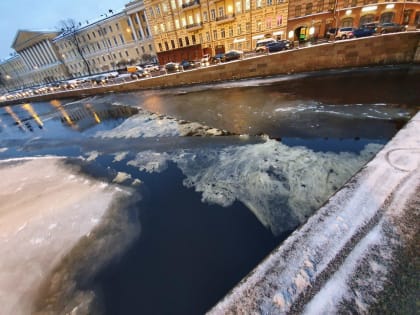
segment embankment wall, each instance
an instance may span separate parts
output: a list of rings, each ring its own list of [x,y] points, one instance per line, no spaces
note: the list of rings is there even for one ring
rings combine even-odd
[[[39,95],[6,102],[13,103],[43,101],[59,98],[68,98],[81,97],[112,92],[124,92],[155,88],[159,88],[224,81],[267,76],[324,70],[372,66],[420,63],[420,31],[389,34],[371,37],[332,42],[266,55],[261,55],[243,60],[221,64],[204,68],[129,82],[79,90],[62,91],[45,95]]]

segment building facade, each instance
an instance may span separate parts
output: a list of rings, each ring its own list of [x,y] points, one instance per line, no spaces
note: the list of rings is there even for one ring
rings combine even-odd
[[[19,30],[13,42],[12,47],[20,57],[24,67],[17,68],[20,70],[25,70],[24,73],[20,73],[21,80],[23,81],[25,86],[32,86],[56,81],[68,77],[68,71],[58,53],[52,42],[55,37],[59,34],[58,32],[44,31],[35,31]]]
[[[7,92],[13,90],[25,88],[26,86],[30,86],[30,82],[27,77],[27,69],[21,56],[17,54],[5,60],[0,62],[0,88],[3,92]]]
[[[77,77],[120,69],[130,64],[137,64],[155,61],[156,56],[151,35],[145,16],[143,3],[139,2],[136,6],[127,5],[126,9],[119,13],[107,15],[101,19],[91,22],[85,21],[84,25],[80,23],[76,25],[71,20],[62,33],[54,39],[54,43],[58,48],[60,54],[69,70],[71,77]]]
[[[288,2],[283,0],[174,0],[145,0],[146,16],[150,25],[159,61],[162,64],[172,61],[193,60],[199,59],[205,54],[213,55],[233,49],[237,50],[248,51],[255,49],[257,40],[266,37],[285,38],[288,15]]]
[[[405,25],[409,28],[420,28],[420,1],[399,1],[369,0],[297,0],[289,2],[288,38],[292,40],[307,40],[326,37],[327,32],[330,28],[349,27],[359,27],[368,22],[394,22]]]

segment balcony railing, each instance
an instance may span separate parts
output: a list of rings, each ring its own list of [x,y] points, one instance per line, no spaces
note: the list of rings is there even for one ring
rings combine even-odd
[[[216,17],[216,22],[217,24],[221,24],[229,22],[234,20],[235,18],[235,14],[233,14],[235,13],[223,16]]]
[[[195,23],[186,25],[185,27],[188,31],[192,31],[200,29],[203,27],[203,22],[198,22],[200,23]]]
[[[182,4],[182,9],[190,9],[196,7],[198,7],[200,4],[200,0],[195,0],[193,1],[192,1]]]

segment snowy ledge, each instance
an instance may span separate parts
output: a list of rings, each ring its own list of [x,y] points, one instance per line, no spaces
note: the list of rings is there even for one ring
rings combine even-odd
[[[389,268],[396,259],[394,250],[399,246],[403,246],[412,237],[413,231],[407,232],[404,217],[411,215],[409,205],[419,201],[416,193],[420,188],[420,113],[418,113],[373,159],[303,225],[276,249],[221,301],[209,311],[209,314],[317,314],[338,313],[351,310],[360,313],[367,313],[370,305],[376,301],[384,284]]]

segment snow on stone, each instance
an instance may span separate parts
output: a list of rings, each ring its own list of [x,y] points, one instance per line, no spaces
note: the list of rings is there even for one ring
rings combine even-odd
[[[373,244],[384,243],[387,236],[380,229],[381,222],[375,225],[365,237],[354,245],[352,239],[359,232],[383,209],[385,220],[396,212],[402,216],[405,202],[414,196],[420,185],[419,167],[420,163],[420,140],[418,136],[420,132],[420,113],[418,113],[371,162],[366,165],[344,188],[334,195],[325,206],[318,210],[300,229],[296,231],[243,281],[209,312],[209,314],[239,314],[246,313],[283,314],[288,313],[302,295],[318,282],[321,275],[330,277],[330,280],[313,300],[314,314],[319,314],[316,310],[321,310],[320,314],[334,312],[334,306],[352,290],[347,280],[357,278],[356,265],[364,261],[364,257],[375,256],[369,252]],[[350,246],[351,252],[336,273],[329,271],[331,263],[346,246]],[[357,307],[362,314],[370,300],[363,298],[370,293],[360,293],[360,298],[356,299]],[[404,158],[391,159],[390,155],[398,150],[404,153]],[[385,268],[376,262],[371,262],[372,270],[381,271]],[[388,250],[381,253],[384,260],[389,259],[392,255]],[[388,204],[391,196],[396,202]],[[309,305],[307,312],[312,313]],[[404,166],[409,160],[408,167]]]
[[[38,293],[39,286],[82,237],[87,237],[98,224],[115,198],[126,196],[127,192],[119,192],[110,186],[104,187],[98,182],[91,179],[87,184],[82,176],[74,169],[65,166],[61,159],[55,158],[13,160],[8,162],[2,161],[0,165],[0,176],[9,180],[0,182],[0,302],[2,315],[12,315],[30,314],[34,299]],[[16,187],[21,187],[20,191],[16,194]],[[74,179],[68,180],[72,175]],[[51,175],[46,178],[45,174]]]

